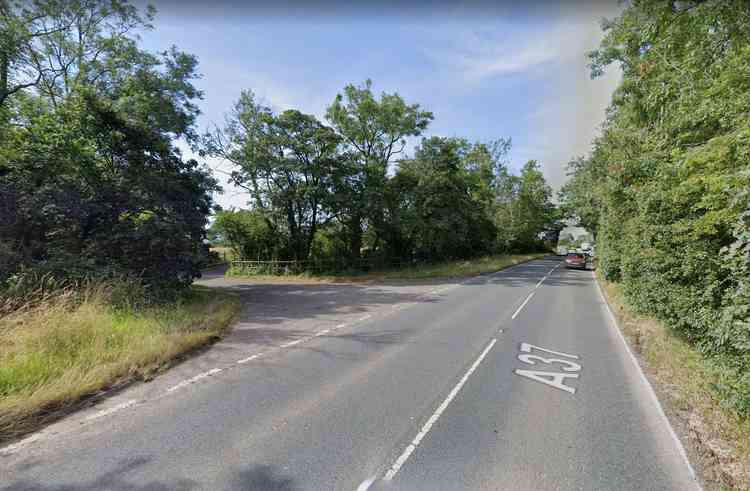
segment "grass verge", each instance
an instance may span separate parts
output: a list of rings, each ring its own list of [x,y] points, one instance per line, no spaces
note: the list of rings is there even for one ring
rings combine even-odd
[[[464,260],[449,261],[433,264],[424,264],[406,268],[377,270],[365,272],[348,271],[343,273],[316,275],[309,273],[280,276],[247,274],[242,268],[231,267],[227,272],[227,276],[240,277],[251,277],[258,280],[283,281],[320,281],[324,282],[343,281],[354,281],[418,280],[422,279],[464,277],[493,272],[524,262],[549,256],[549,253],[535,253],[533,254],[503,255],[487,256]]]
[[[139,309],[114,309],[109,305],[107,288],[100,286],[76,295],[58,295],[32,308],[22,309],[0,318],[0,441],[11,439],[51,421],[64,410],[101,391],[133,380],[147,378],[178,356],[217,339],[230,324],[239,307],[239,299],[233,294],[195,286],[184,300],[168,305]]]
[[[634,350],[641,355],[645,370],[671,415],[678,418],[681,426],[687,429],[700,462],[700,468],[704,478],[712,488],[750,490],[750,420],[742,418],[730,408],[723,407],[714,388],[719,382],[719,376],[708,360],[688,344],[670,332],[658,321],[635,313],[628,307],[618,286],[599,278],[602,288],[623,332]]]

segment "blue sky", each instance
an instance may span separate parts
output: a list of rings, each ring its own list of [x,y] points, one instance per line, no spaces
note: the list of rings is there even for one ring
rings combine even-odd
[[[525,3],[523,8],[500,2],[483,6],[448,2],[429,4],[379,4],[366,8],[353,8],[340,4],[275,3],[276,7],[225,3],[158,3],[155,29],[142,35],[145,47],[156,51],[173,45],[198,57],[203,78],[196,83],[205,92],[199,126],[201,130],[220,123],[242,89],[252,89],[261,100],[278,110],[293,108],[324,118],[325,108],[347,83],[360,83],[370,77],[376,91],[399,92],[409,103],[416,102],[436,115],[426,135],[459,136],[478,141],[512,137],[511,166],[518,168],[528,159],[538,159],[551,185],[558,187],[564,180],[564,164],[572,157],[586,152],[602,118],[618,76],[615,69],[599,80],[589,81],[585,53],[596,46],[601,36],[599,20],[617,13],[617,2],[566,3],[563,7],[554,2]],[[226,185],[226,192],[216,199],[223,206],[243,206],[248,197]],[[226,164],[210,160],[211,168],[227,170]]]

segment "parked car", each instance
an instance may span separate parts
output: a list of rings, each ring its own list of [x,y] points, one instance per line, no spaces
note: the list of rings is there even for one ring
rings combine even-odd
[[[582,253],[576,252],[569,252],[565,258],[565,267],[567,268],[586,269],[586,255]]]

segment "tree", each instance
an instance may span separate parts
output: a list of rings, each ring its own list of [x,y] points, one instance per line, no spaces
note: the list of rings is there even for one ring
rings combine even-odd
[[[550,200],[551,196],[551,189],[547,184],[536,160],[530,160],[524,166],[519,176],[512,175],[505,171],[498,177],[497,194],[497,208],[495,220],[499,235],[498,241],[502,250],[532,250],[539,247],[545,233],[552,229],[556,230],[561,229],[556,209]]]
[[[289,254],[296,259],[306,260],[321,220],[327,219],[325,205],[332,178],[339,171],[340,161],[337,154],[340,140],[332,129],[322,124],[313,117],[291,109],[277,115],[268,108],[256,103],[252,92],[244,91],[229,117],[225,128],[207,136],[205,150],[208,154],[218,156],[235,164],[236,168],[231,175],[232,182],[252,193],[254,207],[266,217],[270,229],[277,233],[285,233],[289,239]]]
[[[486,212],[485,203],[476,198],[479,187],[465,167],[462,158],[462,151],[465,147],[465,141],[457,139],[433,137],[422,141],[414,159],[402,161],[393,182],[399,198],[398,219],[402,244],[410,244],[412,256],[425,260],[440,260],[475,256],[491,250],[495,233],[494,226]]]
[[[567,167],[569,179],[562,187],[558,194],[562,208],[562,213],[566,218],[573,219],[576,226],[582,227],[591,232],[595,239],[598,228],[601,205],[596,189],[596,183],[598,178],[595,174],[596,168],[590,160],[580,157],[569,162]]]
[[[0,282],[19,270],[47,271],[62,279],[116,275],[136,277],[151,287],[149,291],[170,294],[190,284],[206,254],[205,227],[212,206],[211,195],[217,188],[215,180],[195,160],[184,160],[172,142],[179,136],[190,136],[197,109],[193,101],[201,95],[193,85],[197,60],[174,49],[157,57],[138,48],[136,39],[127,33],[147,26],[145,18],[127,1],[40,1],[32,3],[0,3],[0,22],[15,29],[16,34],[2,33],[2,110],[8,118],[0,121],[0,196]]]
[[[374,230],[376,248],[384,231],[385,192],[388,168],[395,157],[403,152],[407,137],[420,135],[427,127],[433,116],[431,112],[422,110],[418,104],[409,105],[397,94],[382,93],[379,100],[372,94],[371,81],[367,80],[363,86],[346,85],[343,94],[338,94],[327,110],[327,119],[342,138],[352,158],[356,177],[341,181],[338,192],[349,199],[345,217],[342,213],[341,218],[349,230],[350,240],[350,253],[352,257],[359,257],[365,219]],[[344,185],[353,186],[349,190]]]
[[[563,203],[596,234],[599,267],[608,279],[620,282],[630,305],[657,318],[719,363],[729,382],[717,384],[722,394],[738,411],[750,415],[750,335],[746,321],[750,306],[747,294],[747,191],[750,187],[750,119],[746,110],[750,105],[750,6],[745,2],[666,2],[644,0],[630,4],[617,19],[605,23],[605,36],[599,48],[591,54],[592,77],[614,62],[622,68],[622,80],[615,93],[600,137],[595,140],[591,155],[572,164],[571,182],[563,188]]]
[[[223,210],[218,212],[212,225],[212,230],[223,238],[225,243],[231,247],[235,257],[245,260],[249,260],[261,258],[266,259],[278,257],[279,252],[285,245],[283,240],[269,227],[268,222],[259,210]]]

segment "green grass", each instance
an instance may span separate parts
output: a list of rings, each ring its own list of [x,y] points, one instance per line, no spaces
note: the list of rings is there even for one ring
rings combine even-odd
[[[723,404],[715,388],[721,382],[721,375],[712,364],[690,345],[669,331],[657,320],[637,314],[628,306],[618,285],[599,279],[610,305],[618,320],[618,324],[634,350],[640,354],[645,364],[645,369],[666,407],[671,408],[668,413],[679,414],[683,424],[688,426],[693,440],[699,443],[700,467],[705,478],[720,489],[750,489],[750,421]]]
[[[470,276],[497,271],[519,263],[548,256],[550,253],[537,253],[533,254],[503,255],[488,256],[464,260],[449,261],[435,264],[424,264],[412,267],[396,269],[387,269],[364,272],[350,271],[340,273],[316,275],[309,273],[281,276],[248,274],[243,268],[232,267],[227,272],[227,276],[244,277],[250,277],[260,280],[269,280],[286,279],[293,280],[347,281],[417,280],[422,279],[462,277]]]
[[[0,441],[22,434],[53,418],[55,412],[101,390],[130,380],[148,377],[178,356],[218,338],[230,324],[239,307],[239,299],[232,294],[195,286],[184,300],[169,305],[140,309],[113,309],[110,305],[107,287],[99,286],[82,293],[57,295],[36,306],[21,309],[0,318]]]

